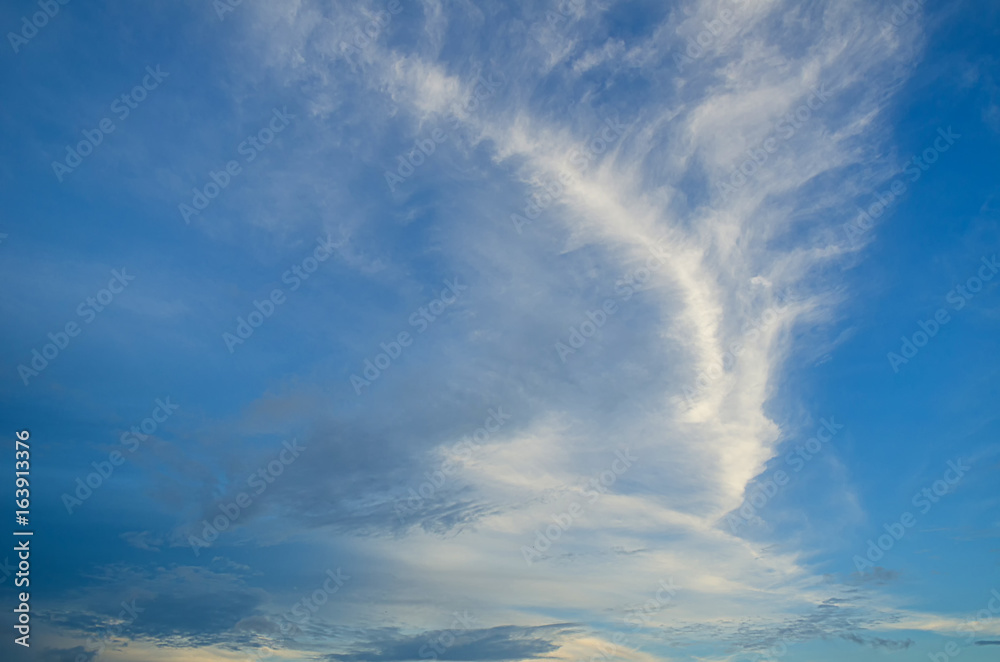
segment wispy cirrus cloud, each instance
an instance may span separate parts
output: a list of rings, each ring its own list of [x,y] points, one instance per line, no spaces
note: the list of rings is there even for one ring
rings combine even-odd
[[[149,282],[171,282],[170,292],[152,289],[114,322],[121,346],[149,362],[183,366],[198,392],[175,433],[136,455],[134,476],[108,488],[146,506],[156,517],[130,515],[113,538],[130,562],[85,591],[68,592],[49,619],[58,657],[114,619],[107,606],[131,585],[147,611],[128,628],[138,659],[155,659],[158,646],[223,660],[236,651],[337,660],[452,660],[572,659],[611,650],[620,659],[717,659],[829,639],[856,650],[901,651],[914,646],[910,633],[947,633],[954,620],[881,592],[914,576],[894,566],[863,576],[839,575],[817,549],[839,550],[842,532],[871,516],[837,447],[812,466],[825,480],[800,481],[836,512],[812,538],[784,535],[779,515],[742,534],[723,521],[749,498],[759,476],[827,412],[804,412],[780,391],[806,327],[816,333],[809,364],[852,336],[851,328],[825,339],[850,295],[842,274],[858,263],[867,244],[844,241],[842,223],[855,215],[855,202],[898,174],[891,112],[924,53],[928,35],[920,14],[886,32],[884,3],[705,0],[667,7],[621,2],[435,2],[299,2],[241,4],[223,20],[200,6],[180,30],[218,89],[198,91],[192,65],[180,57],[162,101],[144,105],[156,123],[104,146],[113,167],[94,158],[81,184],[108,193],[97,178],[115,167],[143,173],[123,193],[159,207],[197,253],[181,265],[148,250]],[[283,268],[328,234],[338,238],[337,253],[233,359],[218,336],[282,282]],[[175,212],[278,106],[297,116],[188,227]],[[193,560],[187,545],[292,437],[304,440],[308,461],[279,466],[255,499],[222,529],[210,555]],[[278,619],[320,580],[334,558],[353,580],[292,636],[280,631]],[[349,379],[403,330],[415,339],[358,398]],[[621,643],[627,611],[649,600],[664,577],[677,577],[678,595]],[[456,276],[469,290],[422,328],[410,318]],[[453,450],[498,402],[513,418],[463,455]],[[396,507],[447,463],[450,471],[420,508],[400,519]],[[836,443],[850,449],[856,442],[848,411]],[[521,551],[542,537],[550,543],[529,566]],[[476,627],[450,628],[456,613],[475,613]],[[613,468],[620,449],[639,459],[624,472]],[[586,336],[566,361],[556,344],[573,342]],[[386,186],[402,157],[412,170]],[[141,348],[150,337],[162,348],[155,358]],[[533,217],[515,228],[511,214]]]

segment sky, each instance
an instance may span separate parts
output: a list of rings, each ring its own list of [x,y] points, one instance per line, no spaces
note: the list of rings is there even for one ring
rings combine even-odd
[[[14,0],[2,4],[0,274],[2,428],[11,447],[0,491],[15,505],[15,469],[27,471],[27,521],[14,520],[0,567],[5,660],[140,662],[679,661],[995,660],[1000,652],[1000,569],[998,371],[1000,195],[1000,5],[987,1],[781,0],[450,0],[148,0],[144,3]],[[13,626],[22,601],[30,605],[28,636]],[[30,541],[30,569],[19,576],[17,546]]]

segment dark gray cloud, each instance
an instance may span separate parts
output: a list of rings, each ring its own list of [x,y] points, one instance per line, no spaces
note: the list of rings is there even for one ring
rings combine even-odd
[[[863,584],[870,584],[883,585],[895,581],[900,577],[897,571],[891,570],[881,567],[875,567],[870,572],[862,573],[858,572],[852,573],[850,577],[851,583],[858,585]]]
[[[865,637],[851,633],[840,635],[842,639],[877,649],[896,650],[902,650],[907,649],[915,643],[912,639],[900,640],[893,640],[876,637]]]
[[[267,464],[282,448],[280,440],[241,457],[222,455],[214,459],[218,470],[207,480],[198,475],[191,485],[195,505],[183,508],[178,526],[170,536],[172,546],[189,546],[189,535],[202,535],[202,520],[219,516],[219,503],[230,504],[241,491],[252,496],[252,505],[241,510],[238,518],[222,537],[230,540],[238,530],[251,526],[262,516],[279,512],[289,531],[307,528],[326,528],[339,533],[362,536],[399,536],[416,527],[442,536],[453,533],[498,510],[482,502],[462,477],[460,468],[416,507],[407,504],[407,499],[429,481],[425,474],[437,471],[442,460],[430,451],[443,442],[456,443],[481,426],[488,410],[504,399],[499,395],[472,404],[461,398],[445,412],[416,404],[405,419],[362,424],[343,419],[330,420],[314,410],[302,415],[312,420],[297,438],[306,450],[259,494],[247,485],[247,477]],[[258,540],[273,543],[285,538],[285,527],[269,527]],[[266,423],[269,428],[295,429],[292,424],[272,415]],[[141,534],[130,534],[126,541],[135,546],[149,541]],[[504,423],[504,434],[516,430],[516,421]]]
[[[154,641],[159,645],[182,647],[217,645],[245,645],[251,642],[253,634],[235,626],[259,613],[267,595],[263,591],[247,586],[237,575],[188,566],[174,566],[167,568],[144,569],[127,566],[115,566],[105,569],[94,578],[100,581],[93,586],[73,592],[63,606],[46,613],[45,618],[66,636],[79,639],[86,648],[97,649],[103,641],[110,645],[121,639]]]
[[[35,659],[39,662],[91,662],[97,658],[97,650],[88,650],[80,645],[75,647],[66,649],[59,649],[51,648],[42,650]]]
[[[535,627],[503,626],[485,629],[430,631],[418,636],[404,636],[393,630],[381,631],[364,645],[345,653],[329,655],[327,660],[341,662],[402,662],[428,659],[432,653],[440,660],[474,662],[501,662],[509,660],[535,659],[547,655],[560,647],[559,641],[565,636],[574,632],[576,628],[569,623]]]
[[[232,639],[231,633],[239,622],[254,614],[262,599],[256,592],[235,590],[207,591],[200,594],[180,596],[161,594],[144,604],[145,611],[135,620],[130,629],[133,635],[158,639],[178,637],[202,645],[209,645]]]
[[[832,597],[815,607],[812,613],[789,620],[784,623],[760,625],[750,622],[723,624],[712,626],[695,626],[664,630],[672,645],[679,646],[710,638],[728,645],[733,652],[779,651],[800,642],[837,637],[874,648],[890,650],[902,650],[910,647],[914,642],[910,640],[899,641],[863,636],[869,629],[894,619],[866,608],[852,599]]]

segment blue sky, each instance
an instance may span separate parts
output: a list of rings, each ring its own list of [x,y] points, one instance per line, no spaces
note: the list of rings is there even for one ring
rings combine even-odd
[[[1000,643],[1000,550],[997,488],[1000,159],[999,11],[991,2],[656,2],[601,0],[499,2],[260,2],[31,3],[4,3],[2,210],[3,427],[31,433],[31,649],[3,637],[4,658],[47,661],[302,660],[405,662],[411,660],[797,661],[995,659]],[[0,566],[5,604],[15,603],[14,575]]]

